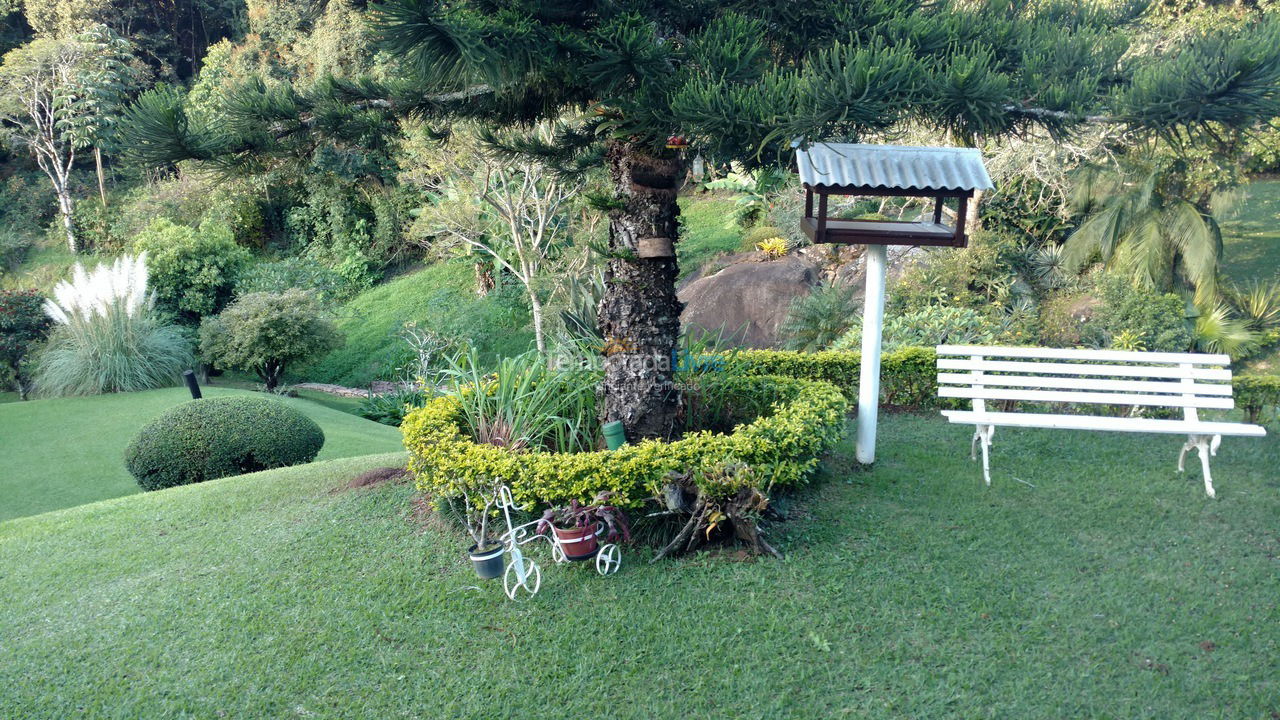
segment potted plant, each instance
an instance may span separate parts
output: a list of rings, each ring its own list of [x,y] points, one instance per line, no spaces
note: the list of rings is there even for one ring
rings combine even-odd
[[[544,513],[537,527],[537,533],[554,532],[558,543],[568,560],[586,560],[595,556],[598,550],[598,537],[603,534],[607,542],[630,541],[629,527],[624,511],[608,502],[613,493],[605,492],[598,495],[590,505],[581,505],[574,499],[567,505],[548,508]]]
[[[503,544],[492,539],[489,534],[488,522],[497,497],[496,488],[494,492],[485,496],[486,501],[482,507],[472,501],[471,495],[464,492],[463,497],[467,530],[474,542],[468,549],[468,555],[478,576],[482,579],[493,579],[501,576],[505,567],[504,553],[505,549]]]

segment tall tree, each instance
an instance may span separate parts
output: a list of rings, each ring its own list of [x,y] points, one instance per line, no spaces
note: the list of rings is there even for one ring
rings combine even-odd
[[[876,139],[907,123],[926,126],[965,144],[1039,125],[1059,134],[1083,123],[1115,122],[1145,133],[1201,132],[1208,124],[1245,125],[1276,114],[1280,76],[1280,25],[1252,26],[1232,41],[1235,52],[1225,54],[1220,40],[1193,39],[1177,47],[1126,58],[1126,35],[1141,8],[1048,0],[1036,3],[899,0],[715,0],[391,0],[377,10],[376,26],[385,50],[403,64],[398,79],[385,83],[327,80],[310,89],[248,86],[230,95],[226,105],[238,119],[228,130],[190,124],[173,94],[147,96],[128,119],[141,157],[155,163],[195,157],[225,166],[248,162],[260,153],[306,157],[322,139],[362,143],[380,115],[412,115],[440,122],[462,117],[510,128],[574,115],[550,143],[536,138],[496,143],[507,151],[539,157],[566,172],[602,161],[612,182],[612,197],[599,202],[609,215],[607,287],[599,308],[599,323],[610,351],[604,361],[602,420],[621,420],[631,438],[672,436],[683,430],[670,359],[680,330],[675,257],[639,258],[641,238],[678,241],[677,193],[686,169],[685,143],[719,162],[739,160],[746,169],[787,158],[794,141]]]
[[[123,98],[121,87],[129,73],[127,44],[104,27],[98,26],[81,35],[67,38],[40,37],[6,54],[0,64],[0,135],[7,145],[28,150],[53,187],[66,240],[72,253],[79,250],[74,222],[74,200],[70,182],[78,150],[96,145],[112,125],[110,115],[119,113]]]

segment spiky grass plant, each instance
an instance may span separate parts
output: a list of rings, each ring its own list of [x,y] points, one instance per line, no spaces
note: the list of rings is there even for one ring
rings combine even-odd
[[[503,358],[494,372],[488,373],[474,350],[455,358],[444,372],[454,388],[453,393],[459,400],[463,420],[475,441],[516,450],[539,448],[560,452],[577,452],[595,449],[597,435],[595,393],[599,374],[588,370],[560,370],[549,368],[543,355],[532,351],[518,356]]]
[[[1218,304],[1197,316],[1195,326],[1195,341],[1198,349],[1205,352],[1224,353],[1237,358],[1246,356],[1257,347],[1258,334],[1249,329],[1246,321],[1234,316],[1229,307],[1224,304]]]
[[[1280,328],[1280,279],[1266,282],[1255,279],[1243,286],[1232,288],[1228,296],[1250,330],[1262,332]]]
[[[44,309],[56,324],[46,347],[39,357],[35,380],[39,394],[52,396],[83,395],[142,390],[176,384],[183,370],[191,366],[193,359],[190,344],[177,327],[163,323],[154,312],[152,295],[148,293],[148,275],[144,255],[135,256],[123,255],[110,265],[103,263],[90,272],[77,262],[71,280],[59,283]]]

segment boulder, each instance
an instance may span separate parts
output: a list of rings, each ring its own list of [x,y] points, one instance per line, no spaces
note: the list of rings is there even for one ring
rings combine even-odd
[[[757,348],[775,347],[781,344],[779,329],[793,300],[808,295],[821,279],[821,268],[815,263],[794,254],[781,259],[762,262],[745,261],[732,264],[712,274],[692,280],[679,291],[679,299],[686,304],[681,317],[683,327],[695,333],[701,331],[720,336],[725,343],[740,347]]]

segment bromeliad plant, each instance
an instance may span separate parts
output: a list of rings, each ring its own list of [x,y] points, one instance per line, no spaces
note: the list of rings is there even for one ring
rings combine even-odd
[[[594,500],[592,504],[583,505],[572,499],[567,505],[549,508],[545,510],[537,527],[537,532],[542,535],[550,529],[593,529],[597,522],[604,526],[606,540],[610,542],[623,541],[631,541],[630,528],[625,512],[620,508],[609,503],[613,493],[601,492]]]

